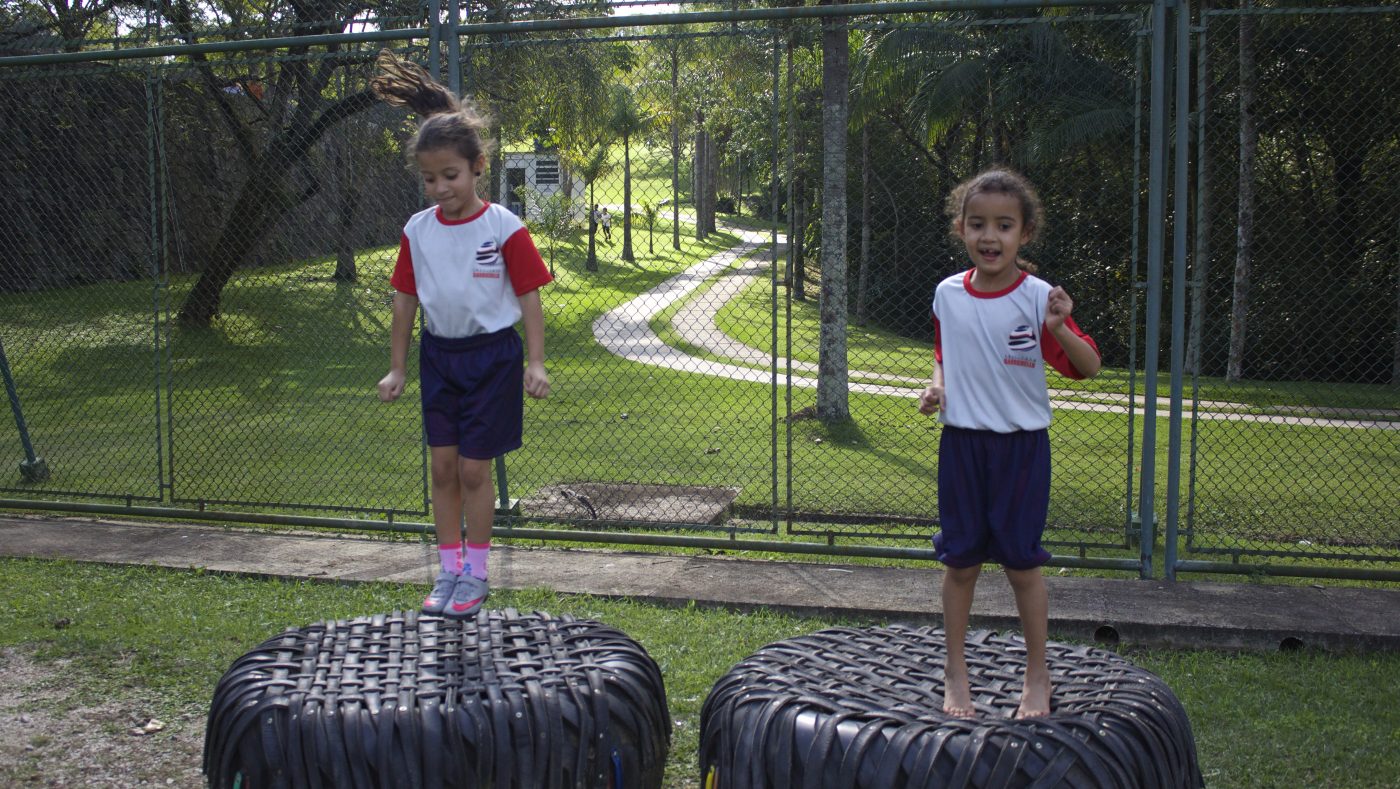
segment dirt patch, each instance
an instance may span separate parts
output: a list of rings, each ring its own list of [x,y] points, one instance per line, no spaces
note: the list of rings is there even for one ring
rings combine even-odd
[[[543,487],[534,495],[520,502],[525,515],[576,519],[581,521],[622,522],[676,522],[703,525],[719,525],[728,517],[731,506],[739,492],[738,488],[597,482],[577,482]]]
[[[201,770],[205,710],[196,710],[153,722],[154,712],[131,689],[115,688],[100,698],[89,698],[73,686],[66,661],[36,662],[29,654],[15,649],[0,649],[0,759],[0,786],[66,787],[106,786],[111,787],[166,786],[193,788],[205,786]],[[132,729],[150,731],[132,735]]]

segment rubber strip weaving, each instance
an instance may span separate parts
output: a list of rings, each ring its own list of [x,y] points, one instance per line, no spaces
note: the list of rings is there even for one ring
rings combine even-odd
[[[595,622],[545,614],[485,609],[472,621],[454,622],[412,611],[315,624],[278,635],[235,661],[216,687],[206,730],[204,769],[212,789],[420,787],[518,787],[525,789],[576,787],[659,787],[672,732],[660,669],[643,648],[620,631]]]
[[[1022,640],[981,630],[968,634],[966,653],[977,717],[956,719],[942,713],[946,645],[942,629],[895,627],[863,629],[838,628],[771,644],[739,663],[715,684],[703,707],[700,731],[700,771],[704,789],[820,789],[928,787],[1075,787],[1203,787],[1190,725],[1182,705],[1159,678],[1114,654],[1099,649],[1049,643],[1048,660],[1053,687],[1051,716],[1034,720],[1016,720],[1025,658]]]

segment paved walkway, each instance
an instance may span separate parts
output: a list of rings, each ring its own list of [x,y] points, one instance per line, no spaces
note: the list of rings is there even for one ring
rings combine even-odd
[[[725,227],[743,240],[740,244],[716,254],[599,317],[592,326],[596,340],[615,355],[638,363],[750,382],[787,382],[786,368],[794,370],[790,385],[801,388],[816,388],[817,365],[799,360],[789,360],[744,344],[720,331],[714,318],[723,306],[743,292],[756,278],[769,276],[771,232]],[[1361,429],[1400,430],[1400,412],[1366,410],[1277,407],[1263,414],[1254,405],[1202,400],[1193,416],[1200,420],[1250,422],[1300,426]],[[1055,409],[1128,414],[1130,398],[1124,394],[1051,389],[1052,405]],[[919,397],[923,379],[874,372],[851,370],[848,391],[911,398]],[[670,322],[685,342],[727,362],[698,358],[664,342],[651,328],[651,320],[681,300],[685,300]],[[712,279],[718,280],[703,297],[691,298],[692,294]],[[1170,407],[1170,398],[1158,397],[1159,414],[1165,414]],[[1141,396],[1130,399],[1139,414],[1147,401]],[[785,250],[785,240],[780,234],[778,255]]]
[[[1271,585],[1241,582],[1164,582],[1052,576],[1048,577],[1052,636],[1087,641],[1100,637],[1151,646],[1276,650],[1282,645],[1339,650],[1400,650],[1400,588],[1364,589],[1323,585]],[[549,588],[560,593],[647,599],[662,604],[698,604],[743,610],[762,607],[802,614],[848,617],[870,623],[934,624],[940,622],[939,570],[677,556],[631,552],[493,548],[492,583],[499,589]],[[428,585],[437,561],[431,548],[420,542],[392,542],[359,537],[183,524],[163,525],[70,517],[25,517],[0,514],[0,555],[170,567],[265,576],[348,582],[379,581]],[[1005,580],[990,570],[979,587],[973,611],[973,626],[1001,629],[1017,626],[1015,604]]]

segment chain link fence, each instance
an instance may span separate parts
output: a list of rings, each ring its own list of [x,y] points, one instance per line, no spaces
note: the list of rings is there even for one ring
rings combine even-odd
[[[526,403],[526,446],[498,467],[505,527],[557,537],[677,532],[830,545],[831,552],[921,549],[936,524],[937,424],[915,408],[932,361],[931,296],[937,281],[967,265],[941,205],[952,186],[995,162],[1017,166],[1040,188],[1048,223],[1027,256],[1074,297],[1076,320],[1098,340],[1106,370],[1091,382],[1052,379],[1054,482],[1047,540],[1060,560],[1129,568],[1149,560],[1155,529],[1136,518],[1142,473],[1144,350],[1166,335],[1145,318],[1144,299],[1167,285],[1148,276],[1149,197],[1174,187],[1148,178],[1149,130],[1170,120],[1151,113],[1153,16],[1132,5],[1083,9],[884,13],[820,18],[814,8],[771,19],[758,7],[598,28],[564,8],[536,19],[470,7],[458,42],[409,8],[349,26],[295,25],[255,31],[263,36],[323,35],[308,46],[163,49],[73,63],[0,60],[4,187],[14,207],[0,215],[0,328],[19,431],[0,433],[0,457],[25,461],[0,478],[7,507],[92,500],[248,514],[339,513],[367,522],[425,518],[430,506],[415,382],[396,404],[377,403],[373,384],[386,371],[391,269],[403,220],[426,204],[402,150],[415,119],[374,102],[366,87],[381,46],[439,68],[494,115],[488,197],[523,215],[557,280],[542,291],[552,397]],[[1400,403],[1392,361],[1400,312],[1396,246],[1395,67],[1347,48],[1386,10],[1306,16],[1208,11],[1199,16],[1199,69],[1193,262],[1188,314],[1190,333],[1183,568],[1225,569],[1200,557],[1319,565],[1340,558],[1368,573],[1400,558]],[[1230,343],[1239,220],[1240,19],[1254,20],[1259,130],[1254,179],[1253,287],[1238,374]],[[844,201],[823,187],[834,141],[844,149]],[[828,139],[833,95],[845,95],[846,133]],[[1292,62],[1305,33],[1330,62]],[[1334,153],[1365,144],[1353,179]]]
[[[1184,550],[1207,559],[1234,560],[1251,555],[1393,563],[1400,546],[1400,250],[1400,139],[1394,119],[1400,116],[1400,9],[1392,7],[1205,10],[1198,38],[1197,100],[1201,125],[1189,358],[1192,370],[1191,503]]]

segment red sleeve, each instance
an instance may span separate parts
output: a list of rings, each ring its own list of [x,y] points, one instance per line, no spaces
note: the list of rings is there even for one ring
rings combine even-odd
[[[1086,377],[1075,368],[1057,339],[1046,327],[1042,324],[1042,354],[1045,361],[1066,377],[1076,380],[1081,380]],[[1072,317],[1067,317],[1065,324],[1077,336],[1085,341],[1099,354],[1098,348],[1094,340],[1075,324]]]
[[[518,297],[528,293],[550,282],[553,278],[540,255],[527,229],[522,227],[507,239],[502,249],[502,256],[515,293]]]
[[[934,353],[937,363],[942,364],[943,361],[941,343],[941,327],[937,317],[933,315],[932,320],[934,327]]]
[[[391,286],[397,290],[409,295],[417,295],[409,241],[405,233],[402,237],[397,261],[390,279]]]

